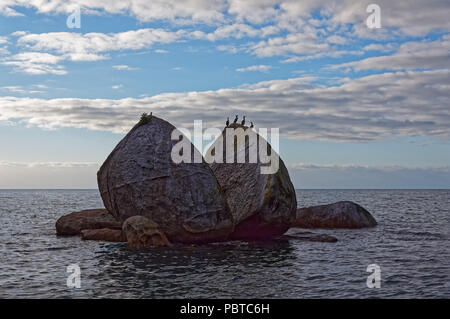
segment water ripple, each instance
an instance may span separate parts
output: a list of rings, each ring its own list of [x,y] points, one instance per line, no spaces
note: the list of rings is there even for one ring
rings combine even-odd
[[[56,237],[54,225],[57,218],[71,211],[103,206],[97,191],[2,191],[0,193],[0,240],[1,244],[0,275],[0,298],[84,298],[210,298],[214,297],[257,298],[450,298],[449,268],[450,191],[397,190],[307,190],[297,191],[299,206],[317,205],[342,200],[353,200],[367,208],[380,223],[376,228],[359,230],[316,230],[313,232],[330,234],[338,238],[338,243],[287,241],[256,243],[233,242],[200,246],[176,246],[172,249],[157,248],[144,251],[129,251],[123,243],[103,243],[81,240],[76,237]],[[367,266],[374,263],[380,265],[382,273],[381,289],[366,288]],[[81,267],[81,289],[68,289],[66,267],[74,262]]]

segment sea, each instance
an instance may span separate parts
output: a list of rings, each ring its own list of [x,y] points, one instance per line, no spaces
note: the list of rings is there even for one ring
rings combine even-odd
[[[342,200],[357,202],[371,212],[379,225],[368,229],[310,230],[316,233],[332,235],[338,239],[336,243],[287,240],[260,242],[232,242],[216,244],[176,246],[172,248],[154,248],[142,251],[129,250],[124,243],[112,243],[84,241],[77,237],[57,237],[55,231],[55,221],[64,214],[79,210],[103,207],[98,190],[0,190],[0,298],[307,298],[450,298],[450,190],[296,190],[299,207],[331,203]],[[76,286],[75,274],[79,280]]]

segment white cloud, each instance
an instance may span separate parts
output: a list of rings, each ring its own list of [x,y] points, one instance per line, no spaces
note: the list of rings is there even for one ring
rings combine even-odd
[[[414,188],[419,189],[448,189],[450,186],[450,166],[416,166],[394,165],[368,165],[350,164],[332,165],[303,163],[293,164],[288,166],[290,176],[296,188],[329,189],[402,189]]]
[[[276,37],[261,41],[250,47],[248,51],[260,57],[267,57],[290,54],[311,54],[323,51],[329,50],[330,48],[329,44],[321,40],[317,34],[317,31],[310,27],[305,27],[301,33],[291,33],[283,37]]]
[[[383,44],[377,43],[373,43],[363,47],[363,50],[366,51],[377,51],[386,52],[393,51],[395,47],[395,45],[391,43]]]
[[[327,57],[337,58],[348,55],[362,55],[365,53],[361,50],[335,50],[330,48],[330,50],[316,53],[308,55],[299,56],[295,56],[282,60],[281,63],[294,63],[296,62],[309,60]]]
[[[74,0],[69,2],[62,0],[35,1],[23,0],[10,0],[0,3],[0,14],[9,16],[20,15],[16,8],[22,7],[36,9],[39,14],[52,14],[56,13],[71,14],[76,6],[82,7],[82,14],[99,14],[103,13],[128,15],[136,17],[140,21],[166,20],[179,24],[195,24],[202,23],[211,25],[240,24],[248,22],[253,25],[265,25],[270,24],[279,28],[292,31],[298,30],[307,23],[318,25],[323,24],[335,27],[351,23],[358,25],[363,25],[367,17],[366,7],[372,1],[334,0],[197,0],[184,1],[182,5],[176,0],[124,0],[119,2],[115,1],[91,0]],[[431,32],[440,30],[445,32],[450,30],[450,21],[448,17],[448,1],[444,0],[414,1],[404,0],[378,0],[377,4],[381,7],[382,27],[399,30],[403,34],[421,36]],[[312,18],[313,13],[320,13],[330,21],[326,22]]]
[[[293,163],[286,166],[291,169],[303,170],[318,169],[323,170],[327,169],[332,170],[351,170],[355,169],[376,170],[388,172],[396,171],[401,170],[422,170],[438,172],[443,172],[450,173],[450,166],[418,166],[396,165],[371,165],[349,164],[324,164],[302,163]]]
[[[446,35],[442,39],[434,41],[409,42],[402,44],[394,54],[390,55],[367,58],[362,60],[332,66],[333,69],[344,68],[352,68],[357,71],[362,70],[396,70],[407,69],[430,68],[446,68],[450,66],[450,35]]]
[[[19,121],[26,124],[48,129],[54,129],[60,127],[71,127],[110,131],[118,133],[127,132],[136,122],[140,114],[151,111],[157,116],[161,116],[177,126],[192,127],[194,119],[202,119],[206,126],[222,127],[227,114],[246,114],[248,121],[252,120],[256,127],[278,127],[283,136],[297,139],[360,142],[381,140],[393,137],[412,136],[426,136],[445,139],[450,138],[450,116],[448,107],[450,99],[450,89],[447,83],[450,75],[450,70],[443,70],[387,73],[372,75],[357,79],[350,79],[337,86],[326,87],[308,82],[315,80],[310,77],[267,81],[245,87],[212,91],[161,94],[141,99],[127,98],[117,100],[105,99],[41,99],[10,97],[0,97],[0,121]]]
[[[174,21],[178,23],[212,23],[224,20],[223,12],[226,8],[226,1],[222,0],[185,0],[181,6],[178,1],[158,0],[149,1],[143,0],[106,1],[100,0],[74,0],[69,2],[62,0],[49,0],[45,1],[33,0],[9,0],[0,4],[0,13],[6,14],[11,11],[13,7],[23,7],[36,9],[38,13],[47,14],[58,13],[69,14],[73,12],[75,7],[81,7],[83,14],[98,14],[104,12],[112,14],[128,14],[135,17],[141,21],[149,21],[162,19]]]
[[[342,45],[347,43],[348,41],[347,39],[341,36],[337,35],[334,35],[330,36],[325,40],[329,43]]]
[[[26,52],[22,53],[19,53],[8,57],[1,60],[1,64],[9,66],[12,66],[15,71],[22,72],[34,75],[49,74],[62,75],[67,73],[63,66],[57,65],[63,58],[59,56],[53,55],[48,53],[34,52]]]
[[[192,38],[205,39],[211,41],[216,41],[221,39],[232,38],[239,39],[247,37],[253,38],[258,37],[266,37],[277,33],[281,30],[275,26],[268,26],[260,28],[255,28],[247,24],[239,23],[221,26],[214,30],[214,32],[208,33],[201,31],[196,31],[191,33]]]
[[[136,70],[138,68],[131,67],[127,65],[114,65],[113,68],[117,70],[124,71],[122,70],[128,71],[132,70]]]
[[[382,29],[374,31],[368,29],[364,22],[367,17],[366,7],[369,1],[357,2],[349,0],[307,0],[303,1],[289,0],[213,0],[190,0],[180,5],[175,1],[164,1],[126,0],[119,3],[97,0],[77,0],[67,3],[61,0],[37,1],[9,0],[0,5],[0,13],[22,7],[35,9],[42,14],[71,13],[76,5],[80,5],[84,14],[97,14],[106,13],[131,15],[142,21],[167,20],[179,29],[182,24],[208,24],[208,32],[195,27],[182,27],[177,31],[149,28],[108,34],[98,33],[57,32],[38,34],[33,34],[23,31],[14,32],[12,36],[17,37],[17,44],[23,51],[47,53],[61,58],[60,64],[66,61],[98,61],[110,58],[110,52],[147,49],[156,44],[165,44],[177,41],[187,41],[198,40],[216,41],[228,39],[246,39],[238,43],[221,43],[216,49],[233,53],[246,52],[261,57],[285,56],[283,62],[295,62],[325,57],[340,57],[346,55],[360,55],[369,50],[381,50],[386,53],[394,49],[390,45],[370,44],[361,49],[357,48],[346,49],[341,48],[359,37],[395,39],[405,35],[423,35],[435,31],[448,32],[450,28],[448,16],[448,4],[441,0],[433,0],[426,4],[417,2],[380,0],[378,3],[382,9]],[[64,68],[49,64],[41,65],[37,68],[22,68],[12,61],[9,65],[15,66],[17,70],[33,74],[65,74]],[[386,63],[381,57],[346,67],[365,67],[364,63],[376,65],[380,68]],[[0,54],[6,55],[10,53],[6,47],[0,47]],[[423,58],[433,57],[431,52],[422,52]],[[165,49],[158,49],[153,52],[164,53]],[[398,55],[398,60],[402,59],[402,55]]]
[[[58,189],[73,188],[71,189],[97,188],[96,177],[96,173],[99,168],[99,163],[81,162],[14,162],[0,161],[0,189]]]
[[[238,72],[243,72],[254,71],[263,72],[267,72],[273,67],[269,65],[254,65],[252,66],[245,67],[243,68],[239,68],[235,70]]]
[[[106,53],[113,51],[126,50],[138,50],[152,46],[155,43],[168,43],[173,42],[180,38],[185,32],[182,30],[175,32],[167,31],[160,29],[141,29],[124,32],[106,34],[102,33],[89,33],[85,34],[68,32],[58,32],[37,34],[33,34],[25,32],[16,32],[12,35],[17,37],[17,45],[28,51],[4,58],[1,63],[9,66],[13,66],[15,71],[31,74],[49,74],[62,75],[67,73],[63,66],[59,64],[67,60],[78,62],[83,61],[90,62],[102,60],[109,58]]]
[[[23,16],[25,15],[15,10],[10,7],[7,7],[8,3],[4,4],[5,5],[0,4],[0,14],[1,14],[7,17],[14,17]]]
[[[18,162],[4,161],[0,161],[0,167],[9,167],[32,168],[40,167],[53,168],[69,168],[90,167],[100,167],[99,163],[91,162]]]
[[[117,33],[88,33],[84,34],[69,32],[59,32],[36,34],[26,34],[19,36],[17,43],[25,47],[30,50],[36,51],[53,52],[63,55],[72,60],[78,61],[85,60],[91,61],[104,58],[100,54],[106,52],[124,50],[138,50],[149,47],[156,43],[170,43],[175,41],[186,33],[182,30],[175,32],[158,29],[147,28]]]
[[[27,94],[32,94],[43,93],[43,91],[39,90],[35,90],[27,89],[22,86],[2,86],[4,87],[0,87],[0,90],[3,91],[7,91],[12,93]],[[33,86],[38,88],[42,88],[44,87]]]

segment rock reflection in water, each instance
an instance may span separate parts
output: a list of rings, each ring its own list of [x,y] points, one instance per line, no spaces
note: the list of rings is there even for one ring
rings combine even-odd
[[[96,255],[98,262],[99,272],[92,277],[93,284],[103,286],[102,295],[111,296],[153,298],[163,298],[169,296],[177,296],[177,298],[189,298],[235,297],[236,295],[244,297],[253,297],[252,290],[258,291],[262,288],[274,290],[266,293],[268,297],[282,296],[282,287],[278,284],[287,278],[280,269],[289,269],[295,259],[294,250],[290,243],[285,240],[257,243],[234,242],[228,243],[197,246],[177,246],[171,249],[163,248],[154,248],[142,251],[135,251],[127,249],[125,245],[116,245]],[[256,287],[259,281],[262,287]],[[274,285],[268,285],[272,281]]]

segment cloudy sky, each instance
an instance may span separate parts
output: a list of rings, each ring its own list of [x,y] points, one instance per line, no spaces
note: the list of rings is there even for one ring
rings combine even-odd
[[[296,188],[450,188],[450,4],[448,0],[415,1],[409,0],[336,1],[330,0],[186,0],[130,0],[114,1],[92,0],[0,0],[0,188],[96,188],[96,171],[115,145],[134,124],[142,112],[151,112],[179,127],[192,127],[194,120],[203,120],[204,127],[222,127],[227,116],[244,115],[258,127],[281,129],[280,151]],[[366,10],[369,3],[375,3],[381,8],[381,28],[368,28],[367,19],[372,13]],[[67,18],[81,7],[81,28],[68,28]]]

